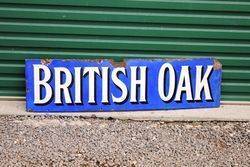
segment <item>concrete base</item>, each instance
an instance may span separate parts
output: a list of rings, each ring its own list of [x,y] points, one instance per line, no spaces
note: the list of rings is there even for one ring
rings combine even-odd
[[[75,116],[91,117],[106,118],[124,119],[141,120],[150,120],[173,121],[250,121],[250,103],[223,103],[220,108],[191,109],[175,110],[168,110],[146,111],[120,112],[87,112],[57,113],[43,113],[27,112],[25,109],[25,101],[6,100],[2,100],[0,103],[0,115],[48,115]]]

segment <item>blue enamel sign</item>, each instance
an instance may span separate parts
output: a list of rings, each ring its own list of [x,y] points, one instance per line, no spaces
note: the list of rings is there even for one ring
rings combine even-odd
[[[159,110],[177,109],[200,108],[219,107],[220,103],[221,89],[221,79],[222,73],[221,64],[216,60],[209,58],[200,58],[196,59],[157,59],[153,60],[141,59],[130,59],[120,63],[116,63],[110,60],[61,60],[57,59],[49,60],[26,60],[26,103],[27,111],[44,112],[73,112],[106,111]]]

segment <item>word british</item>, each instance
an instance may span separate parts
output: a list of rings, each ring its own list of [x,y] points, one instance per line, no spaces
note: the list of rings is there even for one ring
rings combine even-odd
[[[219,106],[220,96],[221,70],[221,66],[217,61],[207,58],[202,59],[180,60],[127,60],[124,66],[114,65],[108,60],[99,61],[69,60],[52,60],[48,62],[37,60],[26,60],[27,90],[27,110],[32,111],[97,111],[130,110],[147,110],[188,108],[211,107],[215,107]]]

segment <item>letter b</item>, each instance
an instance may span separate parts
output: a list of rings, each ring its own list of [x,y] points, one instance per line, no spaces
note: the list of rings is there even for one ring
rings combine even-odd
[[[33,65],[34,71],[34,104],[44,104],[46,103],[51,99],[52,95],[52,90],[51,86],[47,83],[50,79],[51,77],[51,72],[47,66],[43,65]],[[41,86],[44,86],[45,90],[45,96],[42,100],[41,97]],[[40,73],[42,69],[44,72],[44,77],[41,81],[40,77]]]

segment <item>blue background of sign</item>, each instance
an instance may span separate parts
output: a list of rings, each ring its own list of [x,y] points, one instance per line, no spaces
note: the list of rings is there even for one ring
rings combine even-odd
[[[83,94],[83,104],[67,104],[63,101],[63,105],[58,105],[54,104],[54,99],[46,105],[34,105],[34,83],[33,79],[34,73],[33,68],[33,64],[41,64],[41,60],[26,60],[26,107],[27,111],[50,112],[72,112],[105,111],[115,111],[138,110],[161,110],[174,109],[197,108],[202,108],[219,107],[220,103],[221,89],[221,79],[222,69],[220,68],[213,70],[210,76],[210,85],[213,101],[206,101],[202,90],[202,100],[198,102],[183,100],[180,102],[171,101],[165,102],[161,100],[158,91],[158,75],[160,67],[166,62],[170,62],[173,66],[176,72],[176,88],[178,83],[181,67],[185,65],[190,66],[190,74],[193,98],[195,93],[196,65],[201,65],[205,66],[210,65],[214,65],[214,59],[208,58],[200,58],[196,59],[176,59],[170,60],[160,59],[150,60],[134,59],[126,60],[125,63],[127,71],[127,78],[123,75],[119,75],[119,77],[127,86],[128,90],[130,90],[130,73],[129,66],[147,66],[147,103],[129,103],[130,94],[128,94],[128,98],[123,104],[117,104],[112,101],[110,92],[109,95],[110,104],[101,104],[102,92],[101,76],[96,75],[96,104],[88,104],[88,77],[84,77],[82,84]],[[109,78],[111,79],[111,74],[113,67],[112,63],[108,60],[63,60],[53,59],[47,66],[52,69],[55,67],[65,67],[69,69],[74,76],[74,67],[110,67],[110,74]],[[121,91],[110,80],[110,91],[117,97],[121,95]],[[70,89],[72,97],[72,101],[74,101],[74,83]],[[54,78],[52,77],[50,84],[54,88]],[[183,93],[182,99],[186,99],[186,94]],[[168,82],[168,75],[166,75],[166,79]],[[206,66],[203,71],[204,73],[206,70]],[[53,70],[51,70],[53,76],[54,74]]]

